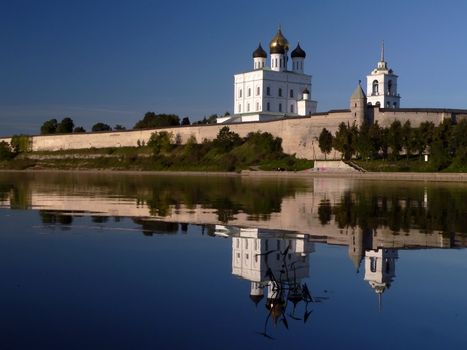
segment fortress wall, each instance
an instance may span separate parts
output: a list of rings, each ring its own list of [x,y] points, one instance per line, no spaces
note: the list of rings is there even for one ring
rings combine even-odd
[[[437,125],[445,119],[452,119],[452,112],[431,111],[427,110],[428,111],[413,110],[415,111],[391,110],[392,111],[384,110],[380,110],[376,108],[374,110],[374,122],[378,122],[381,127],[389,127],[395,120],[399,120],[403,125],[408,119],[410,122],[412,127],[418,127],[421,123],[426,122],[431,122]]]
[[[352,124],[354,120],[350,112],[333,112],[328,114],[316,115],[311,117],[295,118],[264,122],[239,123],[231,124],[198,125],[157,129],[105,132],[52,135],[43,135],[33,136],[33,151],[51,151],[77,149],[114,147],[137,146],[138,142],[147,142],[153,132],[167,131],[182,143],[186,142],[191,136],[195,137],[198,143],[202,142],[204,139],[211,140],[215,138],[222,127],[227,126],[234,132],[238,133],[241,137],[245,137],[248,133],[257,131],[268,132],[277,137],[283,138],[282,145],[285,153],[294,154],[298,157],[312,159],[324,159],[324,155],[320,152],[317,139],[323,128],[327,128],[330,132],[335,133],[340,123],[344,122]],[[3,140],[10,142],[9,137]]]

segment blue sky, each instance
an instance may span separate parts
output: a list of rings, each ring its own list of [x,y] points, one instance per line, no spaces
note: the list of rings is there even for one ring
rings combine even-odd
[[[381,41],[385,41],[387,62],[399,77],[398,86],[402,107],[434,107],[467,108],[467,28],[465,21],[467,2],[458,0],[432,1],[397,0],[387,1],[304,0],[290,1],[184,1],[56,0],[0,0],[0,135],[19,133],[36,133],[44,120],[71,116],[77,124],[89,129],[96,121],[132,127],[148,110],[160,113],[175,113],[197,121],[205,115],[233,110],[233,74],[251,69],[251,54],[259,42],[266,46],[281,23],[285,35],[293,47],[299,41],[307,53],[306,72],[313,75],[313,98],[318,100],[318,111],[347,107],[349,97],[359,79],[364,80],[378,60]]]

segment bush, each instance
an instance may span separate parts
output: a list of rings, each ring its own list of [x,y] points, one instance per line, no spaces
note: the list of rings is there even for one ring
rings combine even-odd
[[[0,144],[0,161],[10,160],[14,158],[14,154],[10,146],[7,142],[3,141],[1,141]]]
[[[150,138],[148,142],[148,146],[152,149],[153,153],[153,155],[157,155],[161,153],[162,152],[167,152],[171,150],[172,146],[172,133],[168,134],[170,133],[163,131],[158,133],[156,132],[152,133]]]
[[[31,152],[32,150],[32,139],[30,136],[21,134],[22,135],[13,135],[11,141],[11,149],[12,147],[14,153],[18,154],[19,153],[24,153]]]

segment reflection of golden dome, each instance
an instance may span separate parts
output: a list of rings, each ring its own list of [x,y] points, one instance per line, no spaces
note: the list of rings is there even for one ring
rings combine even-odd
[[[280,28],[276,34],[272,39],[270,42],[269,47],[271,51],[274,51],[276,48],[281,46],[282,47],[287,51],[289,50],[289,43],[285,37],[283,35]]]

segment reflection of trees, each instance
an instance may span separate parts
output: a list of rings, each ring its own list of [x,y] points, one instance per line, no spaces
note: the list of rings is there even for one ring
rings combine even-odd
[[[133,218],[133,222],[141,226],[144,235],[149,236],[156,234],[173,234],[178,232],[179,227],[178,223],[158,221],[140,219],[138,218]]]
[[[462,233],[467,233],[467,203],[465,199],[467,195],[467,189],[462,187],[428,187],[424,193],[420,187],[380,188],[364,187],[345,192],[341,197],[341,201],[332,208],[335,220],[339,227],[354,227],[358,226],[364,229],[376,229],[382,226],[387,227],[394,231],[408,231],[415,228],[427,232],[439,231],[447,233],[457,232]]]
[[[48,225],[63,225],[68,226],[72,225],[73,221],[73,216],[69,215],[65,215],[58,211],[42,211],[42,209],[39,213],[41,220],[42,223]]]
[[[325,225],[330,222],[331,218],[332,211],[331,204],[329,200],[322,200],[319,205],[318,210],[318,216],[320,221],[322,225]]]
[[[274,181],[248,182],[236,177],[216,178],[161,178],[151,186],[152,194],[147,202],[152,215],[165,216],[169,215],[171,208],[176,208],[184,205],[190,208],[200,205],[205,208],[212,208],[217,210],[218,218],[221,222],[231,221],[238,212],[245,212],[250,218],[267,220],[272,212],[280,212],[282,197],[293,195],[297,189],[297,183]]]

